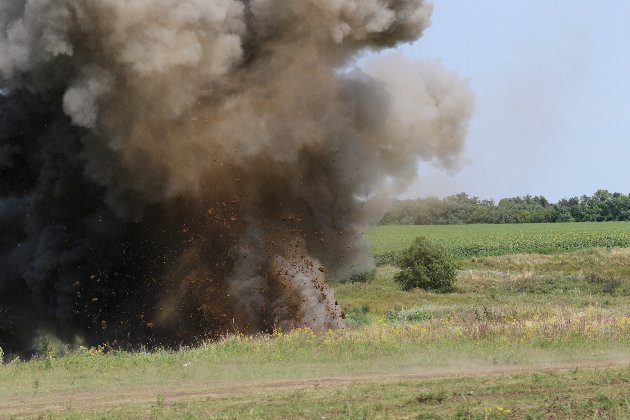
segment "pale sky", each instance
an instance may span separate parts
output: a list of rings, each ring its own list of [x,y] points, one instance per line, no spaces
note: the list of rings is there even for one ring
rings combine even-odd
[[[553,201],[563,197],[591,194],[599,188],[630,194],[630,2],[607,0],[594,1],[570,0],[435,0],[433,24],[418,42],[400,48],[406,55],[419,58],[441,59],[445,66],[469,81],[476,95],[476,111],[472,120],[463,158],[464,167],[452,177],[427,164],[422,164],[418,180],[405,194],[404,198],[431,195],[443,196],[463,192],[483,198],[501,198],[525,194],[542,195]]]

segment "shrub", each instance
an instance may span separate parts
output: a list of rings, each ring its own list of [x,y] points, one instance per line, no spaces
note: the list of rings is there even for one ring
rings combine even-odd
[[[444,293],[452,291],[456,273],[456,268],[451,256],[444,247],[429,241],[423,237],[417,237],[411,247],[403,252],[397,263],[402,270],[394,276],[394,280],[401,285],[402,290],[410,290],[414,288],[420,288]]]

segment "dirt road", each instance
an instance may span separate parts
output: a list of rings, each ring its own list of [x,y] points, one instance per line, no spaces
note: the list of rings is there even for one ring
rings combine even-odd
[[[158,401],[171,403],[204,400],[234,396],[253,397],[257,395],[324,387],[349,386],[365,384],[414,381],[420,381],[424,379],[432,379],[466,377],[488,377],[512,374],[524,374],[536,372],[559,372],[577,369],[594,369],[621,368],[630,366],[630,361],[609,361],[605,362],[588,362],[553,364],[540,364],[524,366],[507,366],[487,368],[474,368],[458,367],[400,374],[371,375],[351,377],[327,377],[302,380],[280,380],[257,382],[232,382],[201,384],[190,384],[184,383],[176,389],[148,385],[138,389],[126,389],[115,392],[111,392],[37,393],[14,396],[0,400],[0,417],[33,417],[49,412],[63,412],[67,410],[99,410],[124,405],[147,405],[154,404]]]

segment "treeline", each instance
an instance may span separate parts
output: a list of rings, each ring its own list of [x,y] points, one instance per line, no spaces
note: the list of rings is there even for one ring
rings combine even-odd
[[[541,223],[600,221],[630,221],[630,196],[619,193],[612,193],[606,190],[598,190],[591,196],[584,195],[580,197],[564,198],[555,203],[551,203],[543,196],[528,196],[501,199],[497,204],[494,200],[484,200],[462,193],[442,198],[431,197],[418,199],[397,201],[383,218],[380,224],[414,224],[418,225],[439,224],[476,224]]]

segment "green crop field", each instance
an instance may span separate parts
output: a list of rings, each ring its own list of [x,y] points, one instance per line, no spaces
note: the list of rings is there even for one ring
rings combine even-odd
[[[523,253],[545,253],[566,252],[595,247],[607,248],[620,247],[630,247],[630,222],[614,222],[598,223],[587,223],[527,224],[497,225],[470,225],[416,226],[402,225],[374,227],[366,233],[373,254],[378,264],[390,264],[394,262],[399,252],[408,247],[416,236],[424,236],[445,246],[456,257],[492,256]]]

